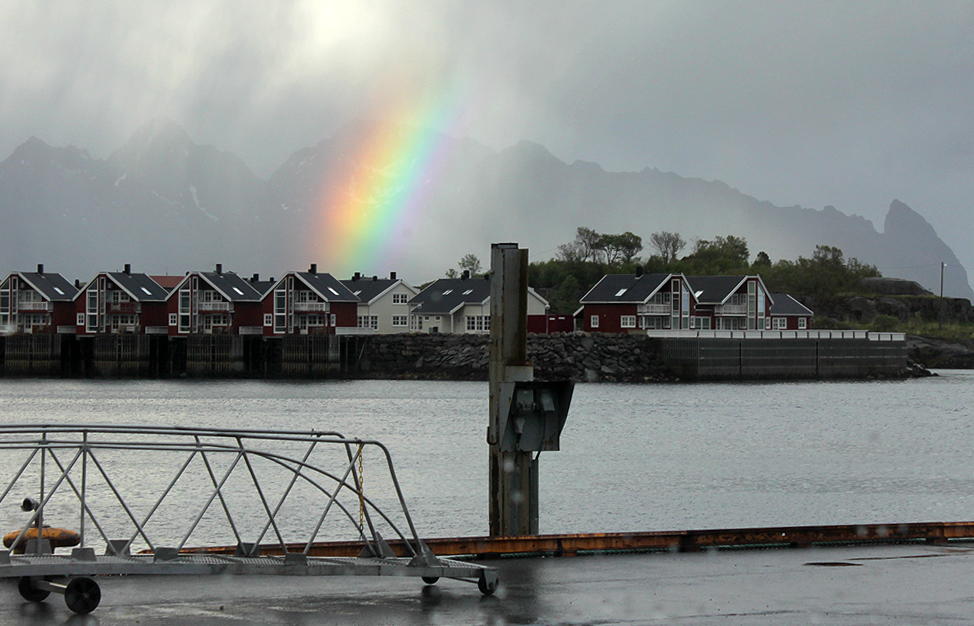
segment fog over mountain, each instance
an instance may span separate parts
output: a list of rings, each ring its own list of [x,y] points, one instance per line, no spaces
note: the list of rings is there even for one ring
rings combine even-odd
[[[373,130],[368,122],[349,123],[328,139],[294,152],[265,182],[236,155],[194,142],[180,126],[165,118],[147,122],[105,160],[92,158],[84,148],[51,146],[33,137],[19,146],[0,165],[0,273],[32,269],[38,264],[83,282],[99,271],[132,264],[134,271],[177,274],[218,264],[241,274],[273,276],[317,262],[321,271],[335,271],[321,265],[320,232],[324,200],[356,170],[372,166],[355,160],[362,138]],[[650,168],[635,172],[607,172],[597,164],[581,161],[563,163],[540,144],[524,141],[498,151],[472,140],[439,135],[441,166],[436,175],[419,180],[424,202],[391,236],[389,266],[365,263],[357,270],[381,275],[393,271],[415,284],[440,276],[470,251],[487,261],[491,242],[512,241],[530,249],[532,261],[554,257],[558,245],[571,240],[578,225],[609,233],[632,231],[647,240],[651,232],[678,231],[688,240],[728,234],[746,238],[752,255],[764,249],[774,260],[810,256],[816,244],[838,246],[849,256],[879,266],[885,275],[912,279],[938,294],[942,261],[952,268],[945,275],[945,295],[974,298],[966,273],[953,252],[919,213],[893,197],[881,232],[868,220],[830,208],[779,207],[744,194],[724,183],[688,178]]]

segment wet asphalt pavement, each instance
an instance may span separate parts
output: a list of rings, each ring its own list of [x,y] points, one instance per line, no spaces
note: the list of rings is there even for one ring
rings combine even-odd
[[[99,609],[87,616],[75,616],[55,594],[39,605],[23,602],[12,580],[0,585],[0,625],[60,624],[109,626],[127,624],[181,626],[272,624],[303,626],[321,625],[576,624],[731,624],[754,625],[789,624],[974,624],[974,545],[919,545],[733,551],[686,554],[647,554],[507,559],[488,563],[499,568],[501,585],[494,597],[482,597],[475,584],[444,580],[430,587],[415,578],[325,577],[99,577],[103,597]]]

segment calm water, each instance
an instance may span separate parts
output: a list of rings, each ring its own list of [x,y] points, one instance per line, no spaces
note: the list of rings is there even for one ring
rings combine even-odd
[[[939,377],[899,382],[807,382],[763,384],[577,385],[560,451],[541,454],[541,533],[602,532],[845,523],[883,523],[974,520],[974,480],[970,463],[974,431],[974,372],[944,370]],[[6,423],[95,423],[336,430],[350,436],[378,439],[389,445],[421,536],[480,535],[487,533],[486,383],[374,381],[296,383],[147,381],[127,382],[0,380],[1,419]]]

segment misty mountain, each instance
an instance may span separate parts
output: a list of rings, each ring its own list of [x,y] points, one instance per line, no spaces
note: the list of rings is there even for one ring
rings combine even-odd
[[[592,162],[563,163],[540,144],[525,142],[497,151],[471,140],[433,134],[436,160],[403,153],[395,163],[374,163],[364,155],[361,147],[380,138],[387,142],[410,130],[390,124],[352,123],[315,145],[297,150],[266,182],[254,174],[238,156],[196,143],[173,121],[157,118],[140,127],[124,145],[102,161],[75,147],[56,148],[32,137],[0,164],[0,273],[33,268],[37,262],[70,278],[89,279],[95,272],[131,263],[135,271],[178,274],[219,264],[242,274],[276,275],[314,263],[320,263],[324,211],[358,194],[408,195],[419,200],[407,211],[386,217],[391,223],[368,225],[390,233],[384,265],[354,268],[367,274],[395,272],[416,283],[440,276],[467,252],[488,260],[490,242],[512,241],[530,249],[533,261],[551,257],[582,225],[607,233],[631,231],[645,238],[659,230],[678,231],[688,240],[733,234],[747,239],[752,255],[763,249],[775,260],[810,256],[817,244],[832,245],[889,275],[914,280],[939,294],[940,264],[946,261],[945,294],[974,299],[967,277],[957,258],[922,216],[900,201],[892,202],[881,233],[866,219],[831,208],[776,207],[725,185],[647,168],[639,172],[608,172]],[[365,179],[383,182],[365,190],[350,182]],[[417,172],[409,180],[398,175],[402,171]]]

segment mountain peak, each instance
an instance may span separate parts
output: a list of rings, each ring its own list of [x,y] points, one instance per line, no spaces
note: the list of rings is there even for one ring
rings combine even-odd
[[[167,117],[158,117],[150,120],[138,128],[131,136],[124,146],[115,151],[110,157],[111,161],[122,165],[127,169],[139,169],[141,165],[162,160],[171,162],[184,160],[196,145],[182,127]]]
[[[934,229],[927,220],[906,204],[897,199],[892,201],[884,222],[884,233],[888,235],[897,236],[901,235],[908,239],[914,239],[918,237],[930,240],[939,239]]]

